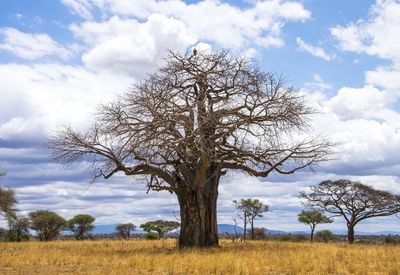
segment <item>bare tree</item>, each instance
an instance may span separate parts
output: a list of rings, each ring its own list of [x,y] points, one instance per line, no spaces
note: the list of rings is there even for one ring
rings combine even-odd
[[[393,215],[400,212],[400,196],[391,194],[387,192],[373,189],[373,188],[358,182],[354,182],[347,180],[338,180],[336,181],[324,181],[317,185],[311,187],[312,192],[308,194],[304,192],[300,193],[300,198],[304,199],[305,205],[314,209],[327,212],[337,216],[343,216],[347,223],[348,233],[348,243],[354,243],[354,229],[357,224],[362,221],[369,218]]]
[[[67,128],[60,132],[50,140],[49,146],[53,151],[55,159],[67,164],[83,160],[92,162],[94,179],[101,177],[107,179],[118,172],[147,179],[148,190],[176,193],[180,207],[181,224],[179,247],[208,246],[218,245],[217,218],[216,208],[220,178],[230,169],[243,171],[252,176],[265,177],[272,172],[289,174],[327,159],[330,143],[315,137],[307,137],[307,119],[314,111],[304,105],[303,98],[290,88],[285,88],[281,79],[273,74],[263,72],[243,58],[233,56],[226,52],[199,52],[183,55],[171,52],[164,66],[146,80],[136,85],[112,104],[102,106],[94,126],[83,133]]]

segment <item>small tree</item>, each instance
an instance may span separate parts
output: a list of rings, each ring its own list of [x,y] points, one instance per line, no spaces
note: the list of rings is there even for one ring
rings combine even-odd
[[[354,227],[360,222],[369,218],[393,215],[400,212],[400,196],[391,194],[388,192],[377,190],[357,182],[346,180],[328,181],[324,181],[317,185],[311,187],[312,193],[306,193],[304,192],[300,193],[300,198],[304,199],[303,204],[316,210],[325,211],[336,216],[341,216],[347,221],[348,235],[348,243],[354,243]]]
[[[118,224],[115,229],[117,230],[118,234],[119,235],[124,239],[129,239],[132,231],[134,231],[136,227],[134,224],[130,223],[125,223],[127,224]]]
[[[309,225],[311,229],[310,237],[310,241],[313,242],[313,237],[315,228],[317,224],[326,223],[331,223],[334,221],[333,220],[327,217],[320,211],[315,210],[311,210],[305,211],[304,210],[299,214],[298,215],[298,221]]]
[[[49,241],[54,239],[59,236],[61,230],[65,227],[66,223],[65,219],[60,216],[56,213],[51,211],[43,210],[39,210],[29,213],[30,221],[30,227],[37,232],[37,236],[40,241]]]
[[[180,226],[180,223],[175,221],[174,221],[155,220],[157,221],[150,221],[140,225],[140,228],[147,232],[154,232],[158,233],[158,234],[161,239],[164,235]]]
[[[259,217],[263,217],[263,213],[267,211],[269,211],[269,206],[263,203],[257,199],[253,200],[249,198],[250,199],[242,199],[239,201],[234,200],[233,203],[236,209],[238,209],[240,213],[239,216],[243,221],[244,223],[244,234],[243,238],[246,239],[247,230],[247,226],[248,222],[250,224],[251,232],[251,239],[254,240],[254,223],[255,219]]]
[[[95,226],[94,227],[93,223],[95,220],[95,218],[89,215],[83,214],[79,214],[70,219],[67,223],[67,228],[71,231],[72,231],[74,235],[77,240],[82,240],[88,237],[93,230]]]

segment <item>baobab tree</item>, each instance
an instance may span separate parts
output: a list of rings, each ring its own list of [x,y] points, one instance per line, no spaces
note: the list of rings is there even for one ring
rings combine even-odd
[[[391,194],[391,193],[374,189],[371,187],[360,183],[342,179],[334,181],[324,181],[317,185],[311,187],[312,193],[300,192],[300,198],[304,199],[303,204],[316,210],[324,211],[333,214],[333,216],[341,216],[347,221],[348,235],[348,243],[354,243],[354,229],[357,224],[364,220],[376,217],[388,216],[400,213],[400,196]]]
[[[309,116],[314,112],[304,104],[303,97],[291,88],[286,88],[281,78],[271,73],[262,72],[245,58],[234,56],[227,52],[199,51],[185,54],[171,52],[165,61],[165,65],[112,103],[101,107],[94,126],[83,133],[66,127],[48,142],[55,159],[67,164],[83,160],[92,162],[93,179],[102,178],[107,179],[119,172],[129,176],[138,176],[147,180],[148,190],[167,191],[176,194],[179,203],[181,227],[179,241],[180,248],[197,246],[201,247],[218,245],[217,218],[216,208],[220,179],[230,170],[240,170],[252,176],[265,177],[273,172],[289,174],[327,159],[330,143],[307,133]]]

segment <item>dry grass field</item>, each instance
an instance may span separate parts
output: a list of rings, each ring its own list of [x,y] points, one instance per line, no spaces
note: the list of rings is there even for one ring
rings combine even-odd
[[[233,243],[229,241],[222,241],[220,248],[178,251],[173,240],[156,241],[62,241],[43,243],[36,242],[20,243],[0,243],[0,274],[132,274],[394,274],[400,274],[400,246],[329,244],[318,244],[263,241],[258,241],[242,243]]]

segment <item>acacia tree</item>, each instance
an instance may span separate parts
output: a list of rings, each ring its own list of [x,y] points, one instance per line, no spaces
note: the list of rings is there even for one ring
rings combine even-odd
[[[244,58],[231,56],[228,52],[195,51],[186,54],[172,53],[166,58],[165,65],[145,80],[137,84],[113,103],[101,107],[95,125],[82,133],[66,127],[48,142],[55,159],[65,164],[84,160],[92,162],[94,179],[101,177],[108,179],[119,171],[129,176],[138,176],[147,180],[148,190],[172,192],[176,194],[179,203],[181,224],[179,247],[206,246],[218,245],[217,218],[217,206],[218,188],[220,180],[230,169],[242,171],[252,176],[265,177],[272,172],[291,174],[298,170],[325,160],[329,151],[329,143],[321,139],[306,136],[307,120],[313,111],[304,104],[303,98],[290,88],[284,87],[282,79],[271,73],[262,72]]]
[[[317,225],[323,223],[331,223],[334,221],[333,220],[325,216],[321,211],[315,210],[310,210],[306,211],[302,210],[302,211],[298,216],[298,221],[309,225],[311,230],[310,235],[310,241],[313,242],[314,231],[316,226]]]
[[[181,223],[174,221],[155,220],[157,221],[150,221],[140,225],[140,228],[147,232],[156,232],[161,239],[166,234],[171,231],[179,227]]]
[[[255,219],[259,217],[263,217],[263,213],[269,211],[269,206],[264,204],[264,203],[257,199],[253,199],[249,198],[247,199],[242,199],[239,201],[234,200],[233,203],[236,209],[240,211],[239,217],[243,220],[244,228],[243,239],[245,240],[246,239],[247,229],[247,225],[249,222],[250,226],[251,234],[251,239],[254,240],[254,223]]]
[[[66,223],[65,219],[60,216],[56,213],[51,211],[43,210],[39,210],[37,211],[31,212],[28,214],[30,219],[30,227],[37,232],[37,235],[40,241],[49,241],[54,239],[58,237],[61,231],[65,227]]]
[[[95,227],[93,223],[96,219],[90,215],[83,214],[79,214],[67,221],[67,228],[72,231],[77,241],[78,240],[82,240],[90,236],[91,233]]]
[[[311,187],[312,193],[300,192],[300,198],[305,199],[303,203],[307,206],[317,210],[329,212],[335,216],[341,216],[347,221],[348,235],[348,243],[354,243],[354,229],[357,224],[363,220],[375,217],[389,216],[400,212],[400,196],[391,194],[391,193],[374,189],[371,187],[360,183],[342,179],[334,181],[324,181],[317,185]]]
[[[130,223],[125,223],[127,224],[118,224],[115,229],[117,230],[118,234],[119,235],[124,239],[129,239],[132,231],[134,231],[136,227],[134,224]]]

